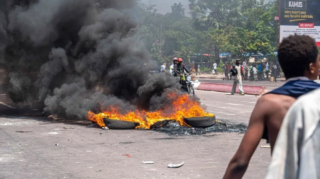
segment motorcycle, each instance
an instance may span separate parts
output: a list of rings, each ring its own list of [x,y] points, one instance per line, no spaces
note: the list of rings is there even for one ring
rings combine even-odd
[[[186,92],[190,95],[194,95],[193,96],[195,95],[194,86],[193,82],[192,81],[191,75],[187,73],[186,73],[182,75],[181,75],[180,79],[181,89],[182,92]]]

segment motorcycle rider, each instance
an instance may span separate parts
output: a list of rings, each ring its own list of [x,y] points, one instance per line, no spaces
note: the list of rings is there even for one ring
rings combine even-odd
[[[188,73],[190,73],[190,71],[185,67],[183,63],[183,59],[181,58],[179,58],[178,61],[179,62],[174,65],[174,76],[178,77],[178,76],[180,77],[183,73],[184,75],[184,71],[186,71]]]
[[[184,72],[190,73],[190,70],[186,68],[187,67],[183,64],[183,60],[184,59],[180,58],[179,57],[178,62],[174,67],[174,69],[175,77],[179,77],[179,82],[182,86],[182,90],[183,89],[188,92],[188,88],[187,86],[185,74]]]

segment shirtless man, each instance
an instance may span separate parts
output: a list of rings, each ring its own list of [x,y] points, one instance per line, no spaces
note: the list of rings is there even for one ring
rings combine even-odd
[[[235,179],[242,178],[249,164],[249,162],[262,137],[270,139],[271,151],[272,152],[279,131],[284,117],[288,110],[298,97],[316,89],[320,88],[320,84],[314,82],[317,78],[319,67],[319,61],[318,50],[314,40],[307,36],[294,35],[284,39],[281,44],[278,50],[278,59],[288,82],[281,87],[261,97],[258,101],[252,113],[247,131],[235,155],[231,160],[224,176],[224,179]]]

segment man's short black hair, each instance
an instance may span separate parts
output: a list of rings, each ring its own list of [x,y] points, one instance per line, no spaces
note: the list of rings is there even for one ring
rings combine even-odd
[[[278,60],[286,78],[290,78],[295,77],[304,76],[306,70],[309,70],[309,64],[312,63],[316,62],[319,53],[314,39],[308,36],[304,35],[291,35],[290,37],[284,38],[280,45],[278,49]]]

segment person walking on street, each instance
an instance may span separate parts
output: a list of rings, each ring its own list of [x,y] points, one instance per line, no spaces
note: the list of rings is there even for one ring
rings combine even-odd
[[[162,73],[166,72],[166,63],[165,63],[163,64],[162,64],[160,68],[160,72]]]
[[[240,61],[238,60],[237,59],[236,64],[233,68],[232,70],[231,68],[231,73],[233,81],[233,86],[232,90],[231,95],[235,95],[233,94],[236,92],[236,88],[238,84],[239,86],[239,90],[241,95],[244,95],[245,94],[243,90],[242,84],[242,80],[243,72],[241,69]]]
[[[245,62],[244,60],[242,65],[244,70],[244,79],[247,80],[248,80],[248,71],[249,71],[246,61]]]
[[[230,63],[229,61],[228,63],[228,68],[229,76],[229,80],[232,80],[232,73],[231,75],[230,71],[232,68],[231,64]]]
[[[272,67],[272,77],[274,78],[274,82],[277,82],[278,70],[278,66],[276,62],[275,61]]]
[[[254,80],[253,65],[252,64],[251,64],[248,69],[249,69],[249,77],[250,75],[249,80],[252,81]]]
[[[226,62],[224,65],[224,71],[226,80],[229,80],[229,70],[228,65]]]
[[[258,81],[258,71],[255,64],[254,64],[252,68],[253,75],[253,79],[254,81]]]
[[[261,63],[259,63],[258,66],[258,80],[262,80],[262,78],[263,72]]]
[[[213,65],[213,74],[216,75],[217,73],[217,65],[216,61]]]
[[[265,63],[265,72],[267,80],[269,80],[269,74],[270,70],[269,69],[269,64],[267,60]]]
[[[198,64],[197,71],[198,74],[201,75],[200,66],[200,64]]]

